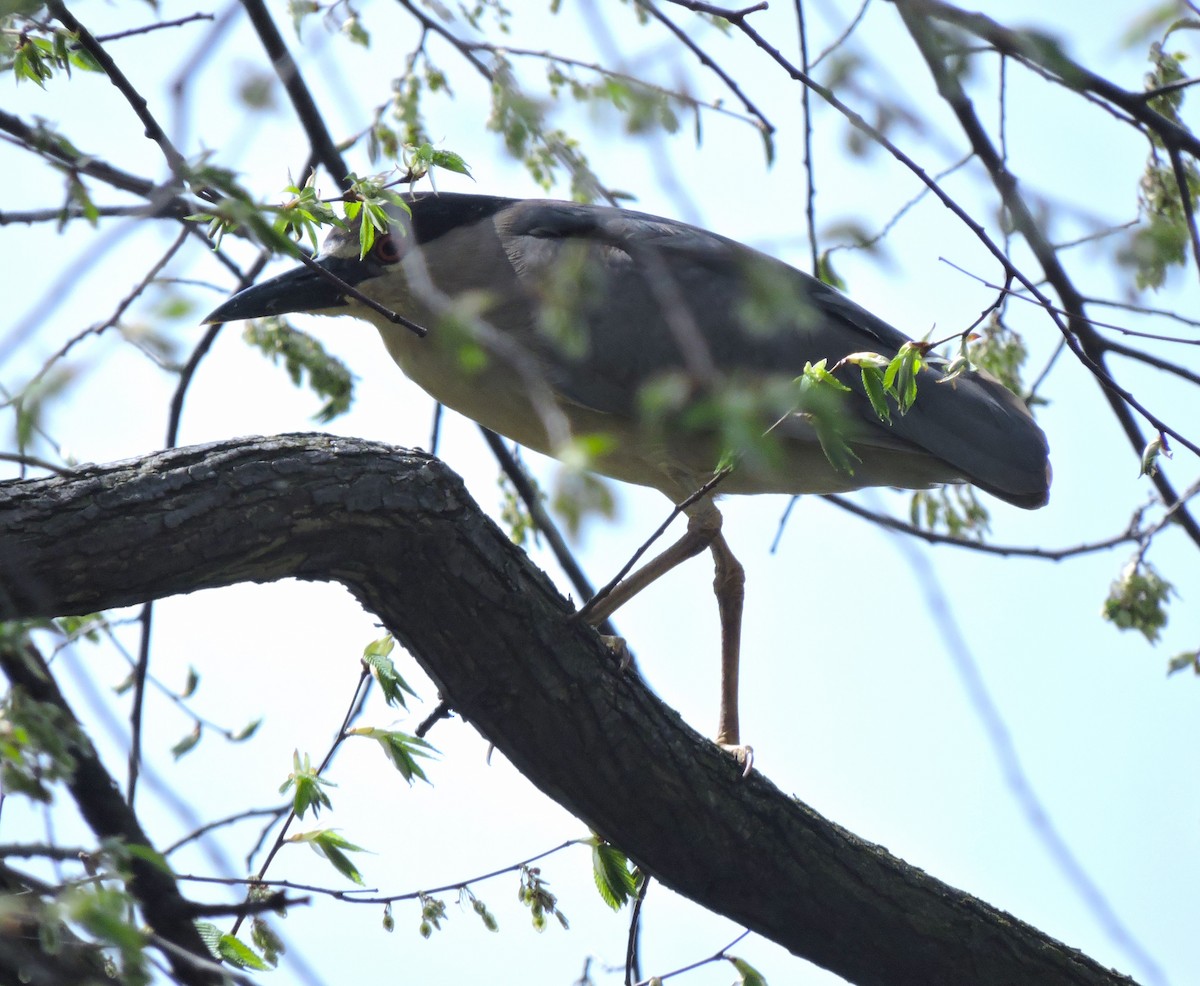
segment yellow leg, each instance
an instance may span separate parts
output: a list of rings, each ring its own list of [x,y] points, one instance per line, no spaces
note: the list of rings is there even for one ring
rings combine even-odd
[[[715,571],[714,584],[721,624],[721,686],[719,719],[716,741],[723,746],[733,748],[738,757],[749,765],[751,755],[748,748],[739,748],[740,736],[738,705],[740,642],[745,578],[744,569],[733,554],[721,532],[722,516],[715,505],[710,499],[695,505],[690,513],[687,530],[675,543],[619,583],[604,597],[590,601],[581,612],[591,625],[599,625],[628,600],[673,568],[709,548],[713,554]]]
[[[745,572],[742,566],[733,554],[723,536],[718,532],[711,545],[715,566],[714,588],[719,608],[721,628],[721,694],[719,723],[716,741],[723,746],[738,747],[740,740],[739,713],[739,682],[740,642],[744,597]]]

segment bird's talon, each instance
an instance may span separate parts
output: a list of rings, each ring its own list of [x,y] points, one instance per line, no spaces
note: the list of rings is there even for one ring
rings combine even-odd
[[[624,672],[630,669],[634,664],[633,656],[624,638],[618,635],[612,635],[600,634],[601,639],[612,655],[617,659],[619,671]]]
[[[753,747],[748,745],[719,743],[718,745],[725,751],[733,756],[738,763],[743,766],[742,777],[748,777],[753,770],[754,754]]]

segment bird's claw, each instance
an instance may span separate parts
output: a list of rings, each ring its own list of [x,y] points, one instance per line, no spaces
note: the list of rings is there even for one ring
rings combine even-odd
[[[742,777],[748,777],[753,770],[754,755],[753,746],[741,744],[728,744],[718,742],[719,746],[733,757],[743,767]]]
[[[625,639],[618,635],[600,634],[601,639],[612,655],[617,659],[619,671],[625,672],[634,666],[634,659]]]

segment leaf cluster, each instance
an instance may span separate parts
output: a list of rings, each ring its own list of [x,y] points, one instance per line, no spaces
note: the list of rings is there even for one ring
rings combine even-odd
[[[520,873],[520,885],[517,899],[530,910],[533,927],[541,933],[547,925],[547,915],[554,915],[564,930],[569,928],[568,920],[557,905],[557,898],[548,888],[548,883],[541,876],[540,867],[522,866]]]
[[[35,700],[18,687],[12,687],[0,701],[0,784],[6,793],[21,794],[35,801],[47,804],[53,803],[53,785],[72,777],[77,766],[76,749],[89,742],[79,729],[57,706]]]
[[[1138,630],[1151,644],[1158,641],[1161,629],[1167,624],[1166,603],[1174,591],[1171,583],[1164,579],[1151,564],[1139,556],[1131,561],[1112,584],[1102,608],[1102,616],[1121,630]]]
[[[282,316],[247,321],[243,334],[244,341],[265,355],[277,366],[280,361],[295,387],[306,385],[325,402],[313,417],[322,424],[326,424],[350,410],[354,397],[354,376],[343,361],[329,353],[316,338],[294,327]]]
[[[1132,234],[1119,258],[1134,269],[1136,285],[1141,289],[1163,287],[1169,268],[1186,264],[1191,237],[1190,218],[1200,200],[1200,172],[1192,158],[1174,157],[1167,153],[1162,140],[1153,130],[1150,134],[1152,147],[1139,187],[1138,202],[1143,221]],[[1180,84],[1186,80],[1185,53],[1168,51],[1164,41],[1150,44],[1149,55],[1151,66],[1145,81],[1146,91],[1153,93],[1147,104],[1173,123],[1182,124],[1180,114],[1187,87]]]
[[[30,22],[24,30],[0,39],[0,59],[7,60],[17,82],[30,81],[44,89],[46,83],[60,71],[69,78],[73,68],[89,72],[103,72],[102,68],[92,55],[78,44],[78,37],[72,32],[59,28],[48,31],[48,36],[39,36],[32,32],[44,29]],[[0,65],[0,72],[6,66]]]

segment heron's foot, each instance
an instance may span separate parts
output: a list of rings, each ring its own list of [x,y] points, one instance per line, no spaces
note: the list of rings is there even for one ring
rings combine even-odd
[[[742,744],[726,744],[718,741],[718,745],[726,752],[730,754],[742,767],[742,777],[748,777],[753,769],[754,755],[753,747]]]
[[[601,639],[618,663],[618,670],[625,672],[634,667],[634,659],[625,639],[618,635],[600,634]]]

